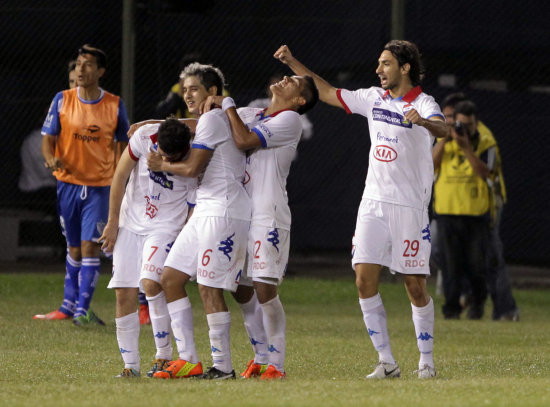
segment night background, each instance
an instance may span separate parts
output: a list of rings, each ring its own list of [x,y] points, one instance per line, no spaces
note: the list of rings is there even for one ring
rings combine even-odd
[[[281,44],[287,44],[298,59],[335,86],[352,89],[379,85],[374,71],[381,49],[391,39],[392,1],[370,1],[244,1],[196,0],[182,1],[135,1],[133,9],[135,54],[132,100],[122,94],[123,3],[114,1],[7,0],[0,4],[0,119],[3,132],[0,219],[2,230],[2,260],[14,260],[32,254],[33,247],[64,246],[52,208],[56,193],[52,190],[37,195],[26,194],[17,189],[21,167],[20,148],[26,136],[43,122],[47,108],[56,93],[67,88],[67,63],[86,42],[106,51],[109,63],[101,87],[123,97],[133,122],[153,117],[157,103],[165,97],[181,72],[180,61],[186,54],[199,53],[201,62],[215,64],[224,72],[230,93],[239,107],[264,95],[268,78],[274,73],[290,73],[286,67],[271,56]],[[502,236],[508,263],[548,266],[550,259],[549,218],[550,179],[547,162],[550,113],[550,5],[547,1],[453,2],[410,0],[403,3],[403,38],[418,44],[428,73],[421,87],[440,103],[449,92],[462,91],[478,105],[481,120],[493,131],[501,151],[508,198],[502,225]],[[308,115],[314,126],[313,137],[301,143],[287,183],[293,217],[292,246],[293,251],[348,251],[366,175],[370,143],[366,118],[346,115],[344,111],[320,103]]]

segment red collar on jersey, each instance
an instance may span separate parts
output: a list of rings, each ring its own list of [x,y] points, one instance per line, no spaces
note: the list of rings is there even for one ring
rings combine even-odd
[[[265,111],[266,113],[267,108],[265,108],[255,115],[259,115],[261,120],[262,120],[267,117],[271,117],[272,118],[276,116],[282,112],[287,111],[293,111],[290,109],[283,109],[279,111],[277,111],[271,114],[272,115],[265,116]]]
[[[158,133],[154,133],[156,134],[151,135],[150,138],[153,144],[156,144],[158,139]]]
[[[422,91],[421,87],[420,86],[416,86],[409,91],[401,98],[404,102],[409,103],[413,101],[419,96]],[[386,90],[386,91],[383,96],[383,98],[385,98],[390,95],[389,94],[389,90]]]

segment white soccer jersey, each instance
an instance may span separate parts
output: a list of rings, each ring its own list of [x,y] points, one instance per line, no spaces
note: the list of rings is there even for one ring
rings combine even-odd
[[[430,199],[433,177],[432,147],[434,139],[426,128],[412,124],[405,119],[404,114],[413,108],[425,119],[435,116],[443,116],[439,107],[432,97],[422,92],[418,85],[402,97],[392,99],[389,92],[377,87],[353,91],[338,89],[337,96],[348,113],[356,113],[367,117],[371,142],[369,157],[369,167],[363,197],[370,199],[422,209],[428,205]]]
[[[261,140],[262,147],[253,151],[247,159],[245,187],[251,199],[252,205],[252,217],[251,224],[256,225],[290,230],[291,216],[286,188],[286,183],[290,168],[302,131],[300,116],[297,112],[290,110],[281,111],[268,116],[264,116],[264,109],[246,107],[238,109],[238,114],[249,129],[255,132]]]
[[[119,223],[120,227],[124,227],[137,234],[151,234],[155,232],[178,233],[183,226],[188,213],[188,205],[194,206],[195,200],[195,193],[197,185],[197,179],[178,176],[164,172],[154,172],[149,170],[147,164],[147,156],[149,152],[157,150],[157,132],[160,124],[153,124],[140,127],[129,141],[128,149],[130,157],[138,162],[131,174],[122,203]]]
[[[193,215],[197,217],[208,216],[225,217],[250,221],[250,202],[243,185],[245,171],[246,155],[236,147],[232,137],[229,121],[222,109],[214,109],[200,116],[197,126],[195,137],[192,144],[192,148],[198,148],[213,151],[213,155],[204,172],[199,178],[199,186],[197,190],[197,206]]]

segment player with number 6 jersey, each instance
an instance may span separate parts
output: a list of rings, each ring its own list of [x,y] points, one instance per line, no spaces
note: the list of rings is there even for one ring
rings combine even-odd
[[[385,310],[378,290],[382,265],[402,274],[411,305],[418,347],[420,354],[418,378],[429,378],[436,375],[433,358],[434,312],[433,302],[427,291],[426,278],[429,273],[430,237],[427,207],[430,198],[433,175],[431,154],[434,137],[445,137],[447,133],[443,115],[433,98],[423,93],[419,85],[423,71],[417,46],[409,41],[395,40],[387,43],[379,58],[376,71],[381,86],[353,91],[337,89],[307,68],[293,56],[285,44],[275,52],[275,58],[288,65],[297,75],[312,75],[320,91],[320,99],[329,104],[366,117],[368,121],[371,144],[368,173],[353,240],[352,264],[355,271],[360,304],[368,334],[379,357],[379,362],[367,379],[380,379],[400,376],[400,369],[393,356],[390,345]]]
[[[250,220],[250,202],[243,185],[245,166],[245,154],[237,149],[232,139],[228,120],[222,109],[215,109],[200,116],[190,154],[185,161],[177,163],[167,163],[154,153],[149,154],[149,168],[156,171],[167,171],[189,177],[199,176],[199,187],[197,191],[197,206],[193,216],[178,237],[166,261],[162,284],[166,292],[174,334],[181,331],[181,343],[185,344],[192,329],[192,316],[185,286],[190,279],[196,277],[207,317],[213,364],[209,370],[199,377],[209,380],[235,379],[232,363],[230,345],[230,314],[224,299],[223,290],[236,291],[246,258],[246,241]],[[212,66],[194,63],[187,66],[182,73],[184,99],[190,113],[198,116],[201,103],[209,96],[222,94],[224,79],[220,70]],[[179,359],[162,372],[158,372],[154,377],[163,378],[198,376],[197,355],[185,351],[177,341]]]
[[[172,119],[160,124],[146,125],[138,129],[131,139],[128,147],[122,155],[113,180],[111,190],[108,222],[100,239],[104,250],[113,252],[113,274],[108,286],[116,290],[116,331],[119,348],[125,365],[123,371],[116,377],[135,377],[140,375],[139,333],[140,323],[136,303],[139,289],[145,292],[149,307],[152,328],[157,350],[151,369],[146,375],[152,377],[154,373],[167,367],[172,355],[170,320],[165,296],[160,283],[165,260],[175,239],[192,211],[195,201],[196,179],[178,176],[167,172],[153,172],[147,168],[147,157],[150,151],[157,151],[167,161],[177,161],[183,159],[190,149],[190,129],[184,124]]]

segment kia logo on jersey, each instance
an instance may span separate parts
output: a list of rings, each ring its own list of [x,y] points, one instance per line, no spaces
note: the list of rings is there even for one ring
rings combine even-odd
[[[379,145],[374,148],[374,158],[378,160],[379,161],[385,162],[389,162],[394,161],[397,157],[397,152],[392,148],[386,145]]]

